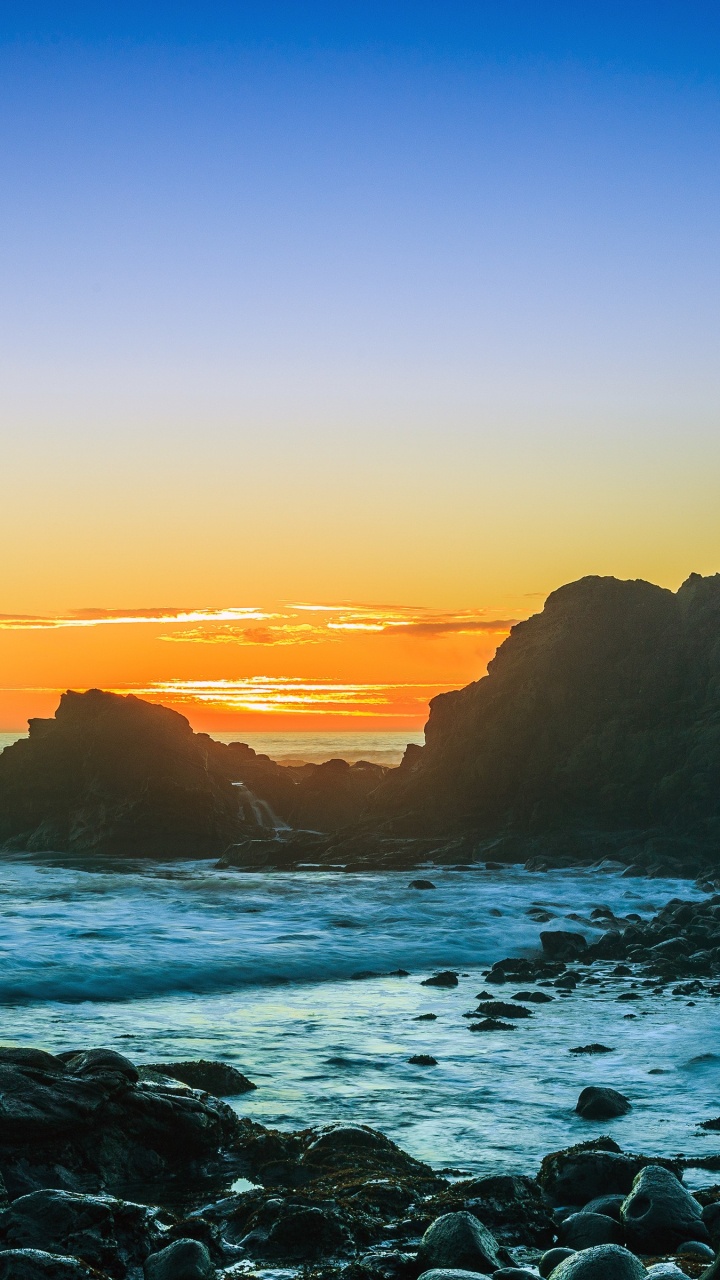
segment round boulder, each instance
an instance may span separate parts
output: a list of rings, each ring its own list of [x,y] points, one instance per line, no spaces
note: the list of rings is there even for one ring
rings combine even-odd
[[[673,1251],[685,1241],[708,1241],[709,1234],[702,1220],[700,1205],[680,1182],[673,1172],[659,1165],[648,1165],[640,1171],[634,1180],[631,1191],[622,1204],[621,1215],[628,1244],[642,1252],[658,1254]]]
[[[605,1244],[577,1252],[560,1263],[550,1274],[549,1280],[647,1280],[647,1272],[637,1257],[627,1249],[615,1244]]]
[[[430,1225],[423,1236],[418,1253],[417,1264],[420,1272],[442,1269],[463,1270],[486,1274],[497,1271],[502,1266],[498,1251],[498,1242],[488,1229],[473,1215],[463,1211],[443,1215]]]
[[[554,1247],[543,1254],[537,1264],[540,1275],[545,1280],[563,1260],[574,1255],[576,1251],[567,1247]]]
[[[603,1120],[618,1117],[627,1113],[631,1108],[631,1103],[624,1095],[609,1087],[589,1086],[582,1090],[578,1099],[575,1110],[585,1120]]]
[[[178,1239],[163,1249],[149,1256],[144,1262],[144,1272],[145,1280],[214,1280],[217,1274],[206,1247],[200,1242],[193,1239]]]
[[[563,1221],[560,1228],[560,1237],[563,1244],[577,1251],[605,1244],[619,1244],[623,1242],[623,1232],[619,1222],[606,1214],[585,1211],[572,1214]]]

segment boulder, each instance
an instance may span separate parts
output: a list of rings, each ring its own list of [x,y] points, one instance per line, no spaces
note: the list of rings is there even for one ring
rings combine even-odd
[[[631,1110],[631,1103],[624,1095],[609,1087],[588,1086],[580,1093],[575,1110],[585,1120],[602,1120],[619,1117]]]
[[[648,1165],[639,1172],[633,1182],[632,1188],[622,1205],[621,1214],[628,1244],[642,1252],[658,1254],[675,1250],[682,1242],[694,1240],[709,1242],[709,1234],[702,1220],[700,1205],[670,1170],[658,1165]]]
[[[582,1212],[585,1213],[593,1213],[606,1215],[619,1223],[621,1220],[621,1208],[625,1197],[621,1194],[617,1194],[598,1197],[584,1206]]]
[[[160,1179],[177,1178],[181,1169],[184,1182],[221,1171],[244,1129],[233,1109],[219,1099],[169,1085],[138,1082],[136,1067],[121,1055],[103,1050],[61,1055],[48,1068],[0,1059],[0,1165],[11,1199],[42,1189],[57,1187],[80,1192],[118,1191],[130,1184],[150,1187]]]
[[[67,1257],[33,1249],[0,1250],[0,1280],[108,1280],[102,1273],[75,1258]]]
[[[561,1243],[577,1251],[603,1244],[619,1244],[624,1242],[623,1231],[618,1221],[604,1214],[584,1211],[570,1215],[561,1222],[560,1231]]]
[[[537,1265],[541,1277],[546,1280],[559,1264],[567,1258],[574,1256],[576,1251],[568,1247],[554,1247],[543,1254],[540,1258]]]
[[[453,971],[441,971],[422,981],[421,985],[448,988],[456,987],[458,984],[458,974]]]
[[[586,938],[578,932],[566,930],[548,930],[540,932],[540,939],[544,954],[551,959],[572,959],[581,955],[587,948]]]
[[[178,1239],[159,1251],[152,1254],[145,1260],[144,1273],[145,1280],[214,1280],[217,1273],[207,1250],[202,1243],[193,1239]]]
[[[192,1088],[201,1090],[219,1097],[239,1096],[245,1093],[256,1089],[256,1085],[232,1065],[220,1062],[199,1059],[197,1060],[149,1064],[148,1070],[178,1080]]]
[[[443,1269],[459,1269],[489,1274],[499,1269],[502,1263],[498,1253],[498,1242],[489,1230],[472,1214],[462,1211],[443,1215],[436,1219],[427,1229],[422,1239],[418,1253],[417,1264],[420,1271]]]
[[[635,1176],[644,1162],[623,1152],[611,1138],[600,1138],[547,1155],[543,1160],[538,1177],[539,1183],[555,1203],[584,1205],[594,1198],[616,1193],[628,1194]]]
[[[559,1263],[551,1273],[549,1280],[648,1280],[645,1268],[636,1256],[628,1250],[616,1244],[605,1244],[577,1252]]]
[[[128,1270],[139,1266],[163,1237],[154,1212],[144,1206],[112,1198],[80,1194],[57,1190],[41,1190],[18,1198],[0,1214],[0,1236],[6,1248],[39,1250],[51,1254],[69,1254],[119,1280],[123,1280]]]

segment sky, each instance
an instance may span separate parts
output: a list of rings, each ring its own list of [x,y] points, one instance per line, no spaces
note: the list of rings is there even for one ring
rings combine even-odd
[[[514,621],[536,611],[552,588],[588,573],[645,578],[675,589],[689,573],[720,571],[720,254],[720,12],[714,4],[519,2],[211,3],[75,3],[2,6],[0,40],[0,729],[21,728],[29,715],[50,713],[64,687],[128,690],[180,707],[198,728],[419,728],[432,694],[477,678]]]

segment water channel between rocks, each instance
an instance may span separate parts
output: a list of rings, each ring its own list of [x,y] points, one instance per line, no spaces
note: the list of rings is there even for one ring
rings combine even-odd
[[[652,995],[640,985],[641,999],[618,1003],[617,997],[635,979],[610,977],[611,965],[596,969],[603,982],[539,1006],[511,1032],[472,1033],[463,1014],[474,1008],[487,966],[505,955],[537,955],[540,928],[572,928],[597,937],[589,912],[603,904],[619,915],[650,915],[672,897],[698,898],[703,895],[688,881],[631,879],[598,871],[431,870],[435,891],[410,890],[411,873],[242,874],[216,871],[210,863],[107,863],[13,856],[4,858],[0,899],[2,1042],[50,1048],[115,1047],[137,1062],[207,1057],[234,1063],[255,1081],[258,1090],[232,1101],[239,1112],[267,1124],[294,1128],[336,1121],[371,1124],[432,1165],[473,1173],[534,1172],[544,1152],[608,1132],[624,1147],[660,1154],[714,1154],[719,1136],[696,1129],[698,1122],[720,1113],[720,1032],[717,1001],[708,996]],[[603,1124],[583,1122],[572,1112],[580,1088],[591,1083],[612,1085],[632,1098],[631,1114]],[[457,988],[446,990],[420,985],[438,968],[454,968],[462,974]],[[596,1040],[614,1049],[601,1057],[577,1057],[568,1050]],[[526,913],[540,905],[554,918],[541,925]],[[438,1059],[432,1068],[407,1063],[415,1053]],[[410,976],[352,977],[359,971],[387,975],[402,967]],[[494,989],[505,1000],[521,985]]]

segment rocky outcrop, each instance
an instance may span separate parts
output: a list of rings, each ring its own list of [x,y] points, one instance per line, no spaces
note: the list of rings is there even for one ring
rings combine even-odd
[[[30,720],[30,737],[11,745],[0,756],[0,842],[11,848],[33,851],[94,852],[138,856],[202,856],[220,852],[244,830],[236,789],[213,765],[205,745],[183,716],[167,708],[95,689],[84,693],[64,693],[54,718]]]
[[[655,862],[684,856],[698,845],[717,848],[720,831],[720,577],[691,576],[676,593],[644,582],[588,577],[551,593],[542,612],[515,626],[488,667],[488,675],[462,689],[433,699],[424,747],[389,775],[374,796],[376,814],[393,818],[399,832],[473,830],[479,837],[502,834],[557,837],[558,847],[577,853],[578,838],[593,832],[615,833],[617,847],[632,846],[629,862],[648,853]]]

